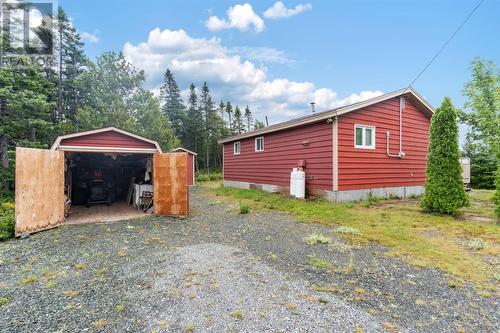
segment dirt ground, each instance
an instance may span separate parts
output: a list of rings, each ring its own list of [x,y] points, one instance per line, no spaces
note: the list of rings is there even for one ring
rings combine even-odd
[[[0,332],[9,332],[309,332],[496,332],[500,330],[499,303],[496,295],[482,296],[470,285],[452,283],[447,275],[438,270],[411,266],[399,259],[386,256],[387,249],[375,244],[353,245],[333,234],[330,228],[320,225],[299,223],[292,216],[270,211],[254,212],[241,216],[236,207],[213,200],[202,188],[193,188],[191,194],[191,217],[179,219],[150,216],[142,219],[99,224],[69,225],[32,235],[27,239],[0,243]],[[304,240],[313,233],[327,235],[331,243],[310,245]]]

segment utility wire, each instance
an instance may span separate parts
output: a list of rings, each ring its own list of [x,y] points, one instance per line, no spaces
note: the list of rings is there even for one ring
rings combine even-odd
[[[431,59],[421,71],[406,88],[403,92],[403,93],[407,91],[419,78],[427,69],[440,54],[446,47],[467,22],[469,19],[480,6],[484,1],[485,0],[480,0],[479,2],[471,11],[466,17],[465,19],[458,27],[449,38],[438,51]]]

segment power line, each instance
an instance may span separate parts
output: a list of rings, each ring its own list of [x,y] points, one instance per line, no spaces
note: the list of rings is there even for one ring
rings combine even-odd
[[[427,69],[440,54],[446,47],[467,22],[469,19],[480,6],[484,1],[485,0],[480,0],[479,2],[471,11],[466,17],[465,19],[458,27],[449,38],[438,51],[431,59],[421,71],[413,80],[407,87],[404,92],[410,88],[419,78]]]

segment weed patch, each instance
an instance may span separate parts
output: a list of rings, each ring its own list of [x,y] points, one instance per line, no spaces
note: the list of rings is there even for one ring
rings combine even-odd
[[[325,236],[321,234],[310,234],[305,240],[306,243],[310,245],[321,244],[327,244],[332,242],[331,238]]]
[[[348,235],[359,235],[359,229],[347,226],[340,226],[336,228],[333,230],[337,233]]]
[[[316,268],[324,270],[331,270],[334,266],[331,262],[325,259],[315,256],[309,256],[309,258],[310,264]]]
[[[464,209],[465,216],[461,219],[456,219],[450,216],[427,214],[421,211],[418,200],[395,200],[389,205],[376,205],[372,207],[366,207],[361,203],[335,204],[322,199],[300,200],[262,191],[222,187],[220,185],[206,188],[215,193],[219,199],[223,197],[232,202],[239,202],[243,200],[251,206],[253,210],[272,208],[293,215],[301,222],[321,223],[339,227],[332,229],[353,242],[376,242],[390,248],[388,256],[400,256],[413,265],[438,268],[459,278],[474,282],[479,287],[491,288],[495,273],[481,256],[500,256],[500,247],[492,244],[500,244],[500,230],[494,222],[475,221],[467,218],[469,210],[480,206],[482,211],[475,211],[474,214],[487,214],[494,217],[494,207],[491,203],[492,191],[482,191],[477,195],[471,194],[472,206]],[[475,239],[481,239],[489,247],[479,251],[471,251],[462,245]]]
[[[248,214],[250,211],[250,206],[248,204],[242,203],[240,201],[239,209],[239,213],[242,214]]]
[[[480,239],[475,239],[471,241],[470,240],[469,245],[468,243],[470,249],[475,251],[479,251],[485,248],[486,247],[484,242]]]

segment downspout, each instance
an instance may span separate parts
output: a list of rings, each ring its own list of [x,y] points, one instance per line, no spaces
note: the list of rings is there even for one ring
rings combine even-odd
[[[388,156],[397,158],[402,159],[404,158],[405,154],[403,150],[402,136],[403,134],[403,117],[402,113],[405,106],[405,97],[401,95],[400,99],[399,112],[399,151],[397,155],[393,154],[390,153],[390,132],[391,131],[387,130],[386,135],[386,151]]]

